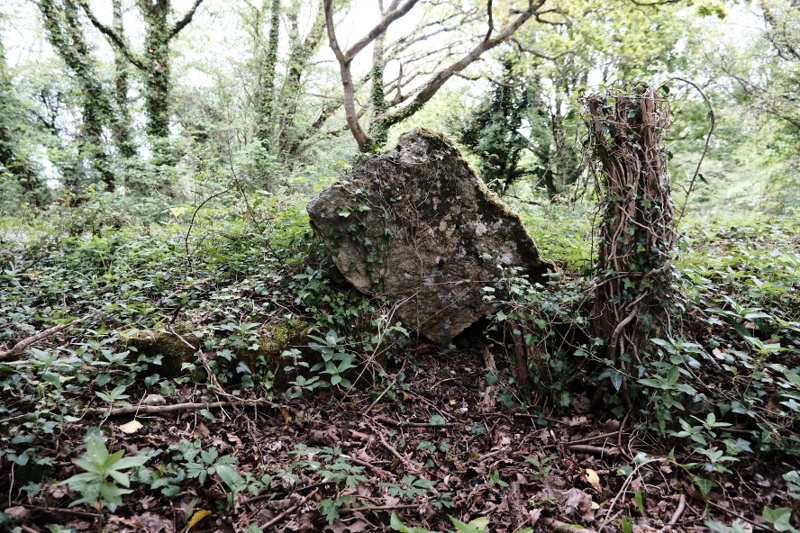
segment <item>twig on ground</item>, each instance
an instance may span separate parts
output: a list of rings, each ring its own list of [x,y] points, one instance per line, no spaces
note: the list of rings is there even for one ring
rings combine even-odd
[[[680,518],[684,512],[686,507],[686,498],[684,494],[681,494],[677,507],[675,511],[670,520],[664,529],[669,530],[677,524]]]
[[[27,347],[48,337],[80,321],[79,319],[67,323],[59,324],[30,336],[18,342],[10,349],[4,352],[0,352],[0,362],[14,359],[16,356],[21,354]]]
[[[509,450],[508,446],[492,451],[474,459],[470,459],[464,464],[478,464],[490,458],[500,454]]]
[[[621,432],[617,430],[615,431],[601,434],[587,437],[570,441],[565,444],[570,445],[575,445],[583,443],[591,442],[597,440],[606,438],[617,435]]]
[[[412,465],[415,468],[421,468],[421,465],[415,461],[405,457],[397,451],[397,449],[387,442],[380,430],[374,432],[383,446],[396,458],[404,464]]]
[[[602,455],[616,455],[620,454],[620,449],[615,446],[603,447],[579,444],[565,444],[565,449],[573,452],[604,456]]]
[[[455,426],[456,424],[452,423],[408,422],[398,421],[383,415],[376,415],[371,419],[396,427],[424,428],[431,427],[435,428],[440,427],[446,428]]]
[[[340,513],[364,512],[375,511],[409,509],[415,509],[419,508],[419,505],[413,504],[406,504],[402,505],[394,505],[372,506],[365,506],[345,508],[338,509]]]
[[[717,509],[722,511],[738,519],[748,523],[756,527],[761,529],[765,529],[764,524],[750,519],[730,509],[724,507],[707,499],[706,503]]]
[[[490,411],[494,409],[496,404],[494,393],[497,385],[487,385],[484,395],[483,402],[483,407],[485,411]],[[483,356],[486,370],[489,372],[495,372],[497,369],[493,354],[485,344],[483,347]]]
[[[86,408],[84,414],[104,414],[108,416],[118,416],[132,414],[156,414],[205,409],[213,409],[237,405],[248,407],[251,406],[265,406],[276,407],[275,404],[268,400],[263,399],[261,400],[241,400],[238,402],[228,401],[206,402],[191,402],[168,405],[154,406],[132,406],[112,408]]]
[[[630,412],[628,412],[623,419],[622,423],[620,425],[618,432],[617,445],[619,449],[623,455],[629,462],[633,462],[633,455],[628,453],[623,447],[621,441],[623,433],[626,423],[630,416]],[[628,448],[630,448],[630,438],[628,441]]]
[[[267,530],[279,522],[285,517],[290,514],[294,512],[307,502],[311,498],[319,492],[319,487],[317,489],[305,496],[301,501],[294,505],[288,508],[268,522],[260,526],[262,530]]]
[[[66,508],[56,508],[43,506],[24,504],[17,504],[29,509],[55,514],[60,513],[87,518],[100,518],[101,514],[82,511]]]

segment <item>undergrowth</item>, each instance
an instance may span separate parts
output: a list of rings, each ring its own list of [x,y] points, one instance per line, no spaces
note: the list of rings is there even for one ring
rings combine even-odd
[[[136,454],[110,453],[98,435],[80,420],[84,408],[107,410],[140,403],[144,398],[210,400],[221,397],[272,401],[328,391],[345,398],[353,385],[389,390],[385,366],[403,363],[414,337],[395,320],[391,304],[350,291],[310,230],[301,198],[260,197],[245,203],[224,196],[212,205],[175,207],[158,223],[141,224],[99,203],[63,212],[0,221],[0,341],[10,348],[17,341],[58,324],[69,324],[62,333],[30,347],[24,356],[0,363],[0,462],[14,469],[14,485],[0,487],[11,498],[47,501],[54,481],[74,492],[73,502],[104,511],[123,505],[132,482],[170,498],[190,485],[215,486],[225,495],[218,505],[233,506],[236,494],[258,495],[279,484],[292,485],[300,474],[343,487],[343,499],[324,501],[323,512],[333,521],[364,471],[334,447],[298,448],[293,466],[284,472],[243,468],[240,459],[186,440]],[[800,245],[797,221],[748,219],[736,222],[687,225],[674,271],[679,300],[672,310],[670,336],[651,340],[644,363],[625,372],[603,355],[604,339],[594,337],[588,323],[591,246],[587,213],[560,205],[523,215],[545,255],[559,259],[561,268],[546,286],[533,286],[513,270],[486,295],[497,304],[487,338],[510,362],[487,378],[501,404],[530,412],[541,425],[587,401],[601,416],[627,422],[653,446],[629,462],[635,471],[667,465],[680,469],[704,497],[725,488],[727,476],[756,458],[780,465],[786,484],[797,489],[763,511],[766,522],[788,524],[800,485],[795,457],[800,455],[800,286]],[[189,354],[143,353],[129,340],[144,331],[173,335]],[[433,497],[423,478],[385,487],[403,501]],[[54,458],[86,453],[73,472],[56,471]],[[446,510],[449,497],[439,494],[435,500]],[[216,414],[204,408],[199,414],[212,420]],[[394,529],[408,528],[397,518]]]

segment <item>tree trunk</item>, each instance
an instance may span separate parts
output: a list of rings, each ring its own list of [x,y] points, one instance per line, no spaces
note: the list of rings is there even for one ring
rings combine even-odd
[[[130,68],[128,62],[121,51],[115,48],[114,53],[115,81],[115,89],[114,94],[116,105],[115,116],[113,127],[113,138],[121,156],[126,159],[130,159],[137,155],[137,150],[130,131],[131,120],[128,96]],[[118,34],[123,35],[122,8],[122,0],[113,0],[112,6],[113,12],[113,28]]]
[[[74,75],[81,89],[82,123],[78,136],[78,151],[81,158],[86,159],[98,174],[107,191],[115,190],[115,174],[111,169],[110,162],[102,135],[104,126],[110,124],[113,112],[105,91],[100,81],[90,47],[85,38],[78,16],[77,8],[73,2],[57,0],[36,0],[41,13],[48,40]]]
[[[280,26],[281,0],[272,0],[270,10],[270,31],[265,53],[261,65],[261,86],[259,87],[256,108],[256,122],[255,135],[261,149],[256,156],[256,167],[257,179],[261,180],[265,189],[270,190],[269,169],[268,163],[270,155],[274,155],[276,150],[273,145],[275,128],[275,87],[276,83]]]
[[[384,46],[386,35],[384,30],[375,40],[373,46],[373,64],[371,74],[371,80],[372,86],[371,91],[372,119],[370,124],[369,133],[374,147],[383,147],[386,143],[388,139],[388,133],[389,127],[386,123],[385,116],[387,108],[387,103],[384,90],[384,70],[385,66],[384,51]]]
[[[167,19],[169,8],[168,0],[142,0],[138,3],[145,21],[146,29],[144,45],[144,62],[146,69],[144,80],[145,90],[145,109],[148,119],[146,129],[149,136],[155,140],[161,140],[169,138],[170,98],[170,62],[169,51],[170,29]]]
[[[288,71],[281,93],[281,97],[283,108],[280,119],[280,130],[278,134],[278,140],[279,152],[288,159],[296,158],[300,154],[302,142],[306,139],[309,130],[306,125],[303,130],[295,122],[298,106],[299,97],[302,93],[301,88],[302,77],[308,68],[310,59],[319,48],[321,44],[325,29],[325,15],[323,2],[319,0],[318,11],[311,29],[303,41],[300,36],[297,17],[296,8],[289,12],[291,49],[288,61]]]
[[[591,97],[585,101],[589,114],[590,140],[600,171],[600,179],[604,194],[592,323],[596,334],[606,340],[607,356],[616,362],[619,369],[630,374],[636,364],[641,364],[642,356],[651,338],[663,335],[668,326],[668,312],[673,299],[672,278],[672,253],[676,238],[673,220],[673,207],[670,195],[670,179],[666,169],[666,157],[662,144],[669,122],[668,110],[652,86],[636,86],[633,92]]]

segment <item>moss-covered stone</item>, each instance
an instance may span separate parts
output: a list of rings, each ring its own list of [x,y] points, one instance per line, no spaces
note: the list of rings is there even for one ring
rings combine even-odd
[[[200,345],[200,340],[192,334],[182,335],[186,342],[182,341],[179,337],[168,331],[157,329],[135,331],[126,336],[126,347],[135,349],[135,353],[145,356],[152,361],[160,360],[159,372],[163,377],[171,379],[178,377],[184,373],[182,367],[184,363],[193,363],[196,359],[196,351],[185,343],[195,346]]]
[[[545,281],[544,274],[554,266],[540,258],[536,247],[517,216],[488,189],[469,166],[453,143],[443,135],[420,127],[402,136],[394,150],[360,160],[348,178],[330,187],[306,207],[313,226],[322,239],[340,271],[359,290],[367,294],[386,296],[398,302],[397,314],[407,327],[415,329],[434,341],[444,341],[452,338],[492,309],[484,299],[484,287],[493,285],[508,267],[520,267],[536,282]]]
[[[239,362],[243,362],[256,374],[265,376],[270,371],[274,376],[274,386],[278,389],[283,389],[294,376],[286,373],[284,368],[293,362],[282,355],[284,351],[294,348],[300,350],[302,361],[313,367],[320,357],[314,352],[307,349],[308,341],[307,337],[308,323],[298,320],[293,320],[284,323],[276,324],[267,324],[262,328],[263,334],[257,343],[259,347],[254,350],[244,349],[235,353],[235,357],[230,361],[220,358],[214,358],[213,351],[209,354],[219,367],[233,371]],[[154,366],[163,377],[170,379],[178,377],[185,373],[183,369],[184,363],[198,363],[197,351],[188,345],[203,349],[203,340],[190,333],[182,335],[183,340],[169,331],[156,329],[132,331],[126,338],[126,348],[134,348],[134,352],[160,364]]]

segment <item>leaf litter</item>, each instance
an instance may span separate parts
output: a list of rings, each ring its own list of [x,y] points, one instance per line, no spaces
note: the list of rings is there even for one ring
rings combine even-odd
[[[763,524],[758,515],[763,505],[781,503],[780,482],[767,457],[737,475],[725,476],[718,490],[707,495],[669,456],[668,443],[651,441],[641,436],[630,422],[582,408],[567,416],[533,414],[486,399],[486,390],[497,391],[499,384],[473,378],[485,359],[480,350],[465,349],[456,353],[409,352],[414,370],[400,381],[397,368],[388,368],[393,389],[376,403],[375,397],[386,388],[385,384],[347,391],[316,391],[269,408],[233,404],[216,410],[212,418],[199,416],[194,410],[95,420],[127,455],[158,450],[147,463],[151,478],[133,477],[132,491],[118,508],[103,512],[90,506],[68,507],[75,495],[42,480],[38,497],[29,497],[15,481],[7,460],[0,474],[0,486],[9,489],[6,510],[12,526],[38,532],[52,523],[79,530],[174,532],[274,531],[279,532],[338,532],[389,531],[393,512],[403,524],[433,531],[453,530],[453,518],[465,524],[478,519],[491,531],[509,533],[530,528],[534,531],[707,531],[706,520],[740,524],[740,531]],[[53,473],[61,479],[78,471],[69,457],[53,456]],[[168,480],[189,462],[206,475],[153,484],[153,475]],[[62,434],[59,446],[77,449],[82,438],[77,432]],[[474,370],[468,374],[458,369],[467,366]]]

